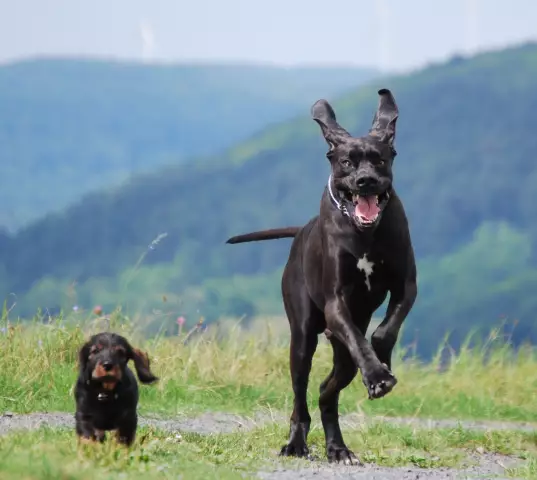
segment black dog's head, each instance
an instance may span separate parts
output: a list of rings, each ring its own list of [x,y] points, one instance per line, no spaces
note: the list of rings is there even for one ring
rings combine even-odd
[[[106,390],[114,390],[116,386],[123,378],[125,369],[129,360],[133,360],[138,377],[141,382],[146,384],[153,383],[159,379],[153,375],[150,369],[148,356],[143,352],[132,347],[124,337],[113,333],[100,333],[91,337],[87,343],[79,350],[79,361],[80,373],[87,382],[93,382],[99,384]]]
[[[396,154],[394,145],[398,108],[390,91],[382,88],[378,93],[381,98],[370,130],[366,136],[356,138],[352,136],[337,123],[334,110],[326,100],[319,100],[312,106],[312,117],[320,126],[324,137],[330,147],[327,156],[331,164],[333,192],[337,200],[345,205],[356,226],[361,230],[370,229],[376,227],[388,202],[392,186],[392,163]]]

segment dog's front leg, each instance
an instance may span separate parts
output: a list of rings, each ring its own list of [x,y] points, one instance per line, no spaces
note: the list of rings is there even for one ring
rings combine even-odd
[[[334,365],[330,374],[321,386],[320,391],[319,405],[321,412],[321,418],[325,434],[327,455],[329,460],[349,464],[361,465],[360,461],[345,444],[339,425],[338,404],[339,394],[354,378],[359,368],[362,373],[362,378],[369,394],[369,398],[378,398],[388,393],[397,382],[388,369],[381,364],[371,346],[360,330],[352,322],[350,310],[347,303],[348,294],[353,289],[341,289],[325,304],[325,317],[328,328],[332,334],[330,339],[334,352]]]
[[[100,442],[104,441],[104,433],[98,435],[99,432],[94,428],[93,422],[91,417],[80,412],[75,412],[75,429],[78,439],[79,443],[92,443],[97,441]]]
[[[122,420],[116,432],[116,440],[119,444],[124,445],[128,447],[131,446],[135,439],[137,426],[137,416],[136,412],[129,412]]]
[[[391,362],[392,352],[398,338],[399,332],[403,323],[411,309],[417,296],[417,285],[415,279],[411,279],[404,282],[402,286],[396,289],[392,290],[385,318],[373,333],[371,337],[371,343],[376,354],[379,360],[388,366],[391,371]]]
[[[325,316],[328,328],[332,333],[347,349],[356,367],[361,370],[363,383],[367,388],[370,399],[379,398],[390,392],[397,382],[387,366],[382,364],[372,347],[363,334],[353,322],[347,300],[347,293],[345,288],[340,288],[332,298],[328,300],[325,306]]]

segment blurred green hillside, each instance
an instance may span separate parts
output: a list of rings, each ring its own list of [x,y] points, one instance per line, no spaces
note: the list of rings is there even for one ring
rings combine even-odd
[[[256,229],[304,223],[318,212],[319,200],[329,172],[325,145],[315,123],[309,118],[309,104],[300,118],[271,127],[219,155],[136,177],[120,188],[107,189],[85,197],[64,212],[41,219],[12,236],[1,237],[1,292],[18,294],[18,312],[25,313],[39,305],[45,307],[103,304],[109,309],[120,302],[127,308],[148,311],[173,307],[191,319],[204,314],[210,321],[218,316],[281,312],[279,276],[289,250],[290,240],[231,246],[223,244],[229,236]],[[445,331],[455,330],[455,341],[474,327],[490,331],[491,324],[504,317],[518,323],[514,333],[514,341],[537,340],[534,317],[537,307],[535,193],[537,189],[535,113],[537,106],[537,45],[528,45],[479,55],[469,59],[457,58],[407,75],[378,79],[341,97],[326,92],[323,96],[333,103],[340,123],[356,135],[368,130],[377,102],[377,90],[382,87],[392,88],[400,109],[396,143],[395,184],[407,211],[419,264],[420,294],[404,330],[405,342],[417,340],[420,353],[429,354]]]
[[[77,200],[85,193],[118,184],[134,173],[148,172],[167,164],[178,164],[190,156],[214,153],[245,139],[264,127],[294,116],[308,107],[312,99],[322,94],[339,94],[372,78],[375,71],[355,68],[285,68],[266,66],[202,64],[152,65],[94,60],[64,59],[40,59],[0,66],[0,187],[0,227],[14,229]]]

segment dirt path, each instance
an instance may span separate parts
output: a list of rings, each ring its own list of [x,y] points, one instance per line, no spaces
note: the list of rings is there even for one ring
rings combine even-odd
[[[290,469],[276,468],[272,471],[259,472],[258,477],[264,480],[277,480],[308,479],[312,478],[316,480],[333,479],[392,480],[405,480],[428,479],[432,480],[465,479],[496,479],[507,480],[506,476],[502,476],[505,467],[515,465],[513,459],[499,455],[486,454],[475,459],[476,465],[462,470],[446,468],[428,469],[413,467],[381,467],[374,465],[367,465],[363,467],[350,467],[322,464],[307,468]]]
[[[523,462],[513,458],[495,454],[474,454],[475,466],[460,470],[447,468],[425,469],[414,467],[401,467],[393,468],[370,465],[363,467],[350,467],[335,465],[329,465],[324,462],[314,462],[306,467],[302,464],[297,464],[295,468],[284,467],[275,460],[272,467],[266,467],[257,474],[258,478],[269,480],[303,479],[312,478],[321,480],[328,479],[385,479],[389,480],[428,479],[435,480],[464,478],[481,479],[503,478],[505,468],[519,465]],[[287,417],[280,413],[274,414],[258,413],[251,417],[222,413],[207,413],[193,417],[179,417],[175,419],[166,419],[146,416],[140,417],[140,425],[151,426],[170,432],[194,432],[202,434],[245,431],[270,422],[287,423]],[[503,430],[536,431],[537,426],[525,423],[485,421],[431,420],[418,418],[368,417],[353,414],[341,416],[341,425],[347,428],[354,428],[365,423],[382,421],[419,426],[425,428],[451,428],[461,426],[466,429],[485,430]],[[35,429],[41,426],[74,428],[74,418],[72,413],[47,413],[17,414],[5,413],[0,418],[0,436],[15,430],[26,429]]]
[[[226,413],[211,412],[191,417],[179,416],[175,419],[167,419],[151,416],[140,416],[140,425],[153,426],[166,431],[185,431],[203,434],[216,433],[230,433],[236,431],[247,430],[270,422],[287,423],[288,419],[284,414],[259,412],[250,417]],[[429,419],[410,417],[384,417],[380,416],[368,417],[356,414],[341,415],[340,421],[341,425],[347,428],[355,428],[366,423],[382,421],[393,423],[411,425],[429,429],[442,428],[455,428],[461,426],[466,429],[475,430],[510,430],[531,432],[537,430],[537,424],[517,422],[440,419]],[[13,430],[24,429],[35,429],[41,426],[60,427],[74,427],[74,413],[45,413],[15,414],[6,412],[0,416],[0,435],[4,435]]]
[[[238,415],[223,413],[208,413],[197,416],[173,419],[165,419],[154,417],[140,417],[139,425],[152,426],[168,432],[193,432],[202,434],[219,433],[229,433],[243,429],[250,429],[262,424],[270,419],[260,416],[250,419]],[[0,436],[15,430],[28,429],[36,429],[42,426],[58,428],[74,428],[74,413],[42,413],[18,414],[4,413],[0,418]]]

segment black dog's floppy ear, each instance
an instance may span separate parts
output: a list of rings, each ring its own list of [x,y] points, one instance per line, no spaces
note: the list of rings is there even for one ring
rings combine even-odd
[[[318,100],[312,107],[311,112],[313,120],[317,122],[321,128],[322,133],[330,148],[329,153],[339,144],[343,142],[345,138],[350,137],[350,134],[337,123],[335,112],[329,103],[325,99]]]
[[[150,384],[155,382],[159,379],[150,371],[150,362],[148,357],[146,353],[138,349],[130,347],[129,352],[129,359],[133,360],[137,375],[140,381],[145,384]]]
[[[386,89],[382,89],[378,91],[380,97],[377,111],[375,114],[372,126],[369,134],[379,138],[393,148],[393,144],[395,139],[396,127],[396,123],[399,112],[394,98],[390,90]]]
[[[79,367],[79,371],[82,376],[87,380],[85,377],[86,377],[87,371],[86,373],[87,365],[89,359],[91,344],[89,340],[87,343],[86,343],[80,348],[78,356]]]

